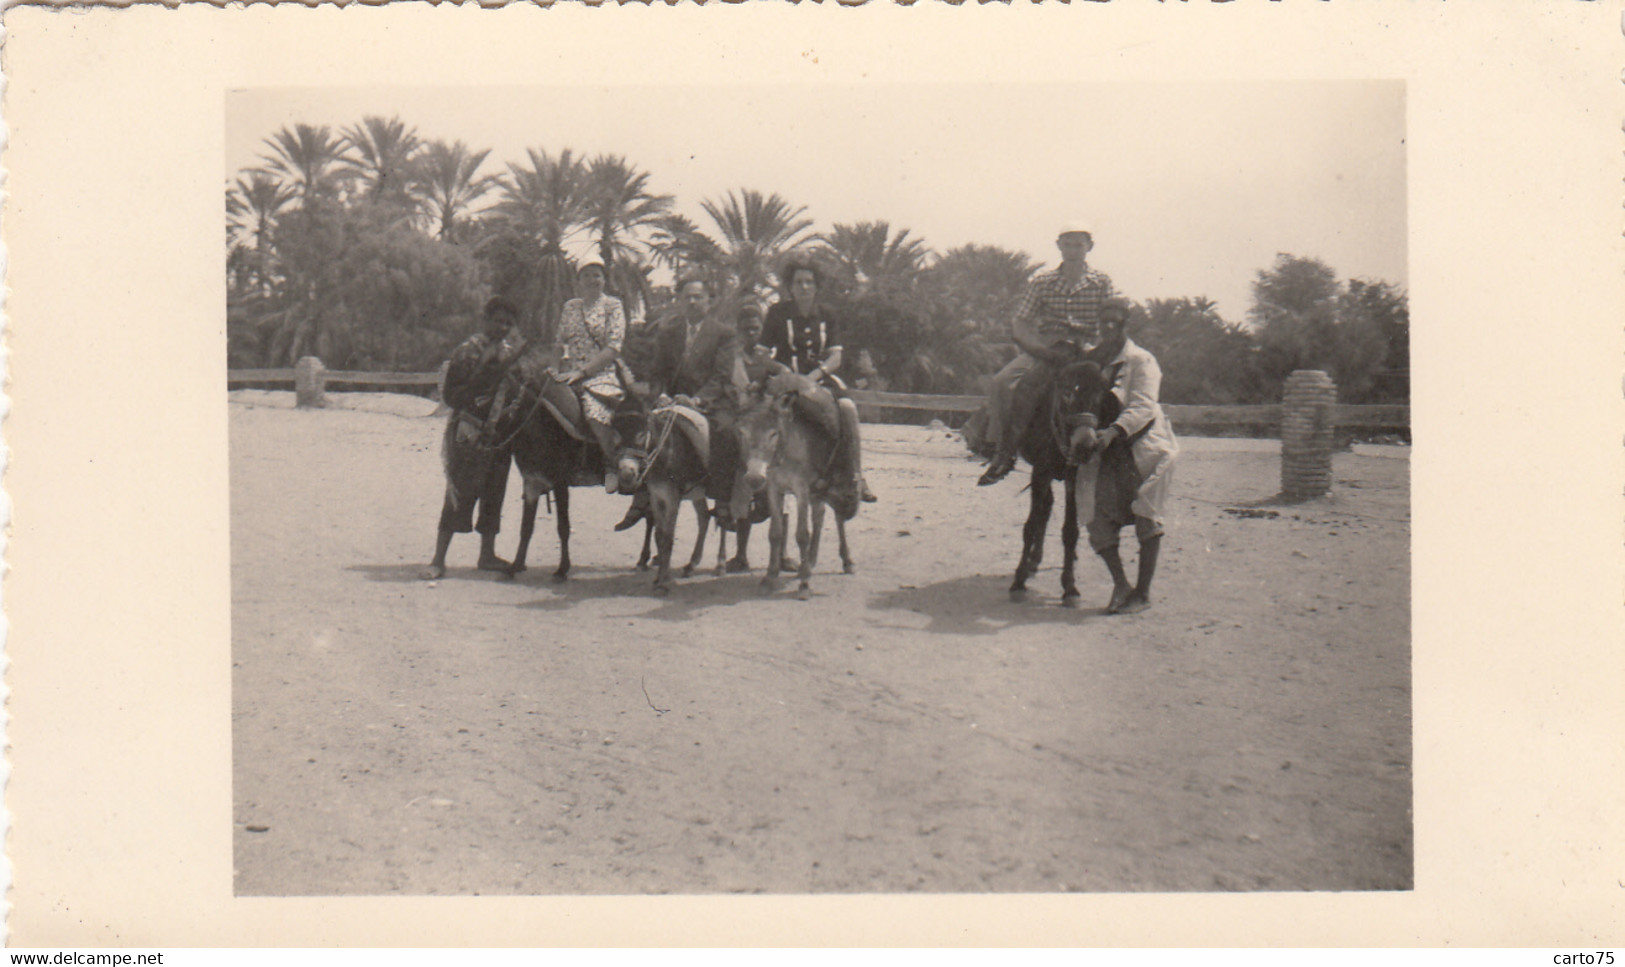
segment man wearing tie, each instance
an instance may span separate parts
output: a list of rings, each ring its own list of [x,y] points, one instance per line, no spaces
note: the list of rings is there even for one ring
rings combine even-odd
[[[738,343],[736,327],[710,317],[710,284],[700,276],[686,276],[678,282],[677,293],[680,315],[658,331],[649,382],[656,397],[671,396],[679,402],[688,402],[705,414],[710,424],[710,495],[725,503],[731,494],[737,457],[737,443],[732,429],[737,415],[734,378]]]

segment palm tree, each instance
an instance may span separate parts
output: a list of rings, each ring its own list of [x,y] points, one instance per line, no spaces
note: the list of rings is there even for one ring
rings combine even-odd
[[[906,292],[919,275],[931,253],[922,240],[910,237],[906,228],[893,236],[888,222],[861,222],[856,225],[836,224],[829,234],[820,237],[821,246],[834,262],[844,281],[853,287],[855,296],[871,292]]]
[[[783,255],[806,239],[813,223],[805,214],[805,206],[794,208],[777,193],[766,195],[752,189],[742,189],[737,196],[731,190],[723,202],[708,200],[702,202],[702,208],[716,225],[721,237],[721,268],[729,287],[728,297],[745,296],[765,296],[771,293],[774,270]]]
[[[608,154],[595,157],[588,163],[586,177],[586,214],[588,227],[597,244],[598,258],[606,268],[610,290],[628,302],[628,310],[636,313],[636,307],[647,304],[647,270],[640,247],[633,243],[639,231],[655,222],[666,212],[673,200],[670,195],[655,195],[648,191],[649,173],[639,171],[622,157]]]
[[[346,173],[342,161],[345,144],[344,138],[334,136],[328,126],[316,126],[300,123],[291,130],[285,127],[265,140],[270,152],[261,156],[266,163],[263,172],[280,178],[295,192],[301,209],[308,211],[325,202],[334,199],[344,187]]]
[[[653,220],[650,247],[654,260],[667,268],[675,275],[680,276],[694,270],[712,271],[721,263],[722,251],[715,241],[701,231],[695,223],[684,215],[675,212],[665,214]]]
[[[545,249],[556,249],[562,252],[567,241],[586,222],[585,167],[566,147],[556,158],[539,149],[527,149],[529,167],[509,162],[507,173],[498,181],[503,197],[495,209],[514,230],[537,241]]]
[[[1025,253],[992,246],[969,244],[952,249],[938,257],[920,276],[920,285],[925,296],[941,304],[941,314],[959,321],[969,321],[985,333],[1003,332],[1009,324],[1030,280],[1040,266]]]
[[[535,283],[530,287],[536,294],[532,314],[532,336],[551,342],[562,306],[573,293],[573,267],[565,248],[567,242],[586,222],[586,167],[565,147],[556,158],[539,149],[527,149],[529,167],[510,163],[499,184],[503,197],[495,209],[511,233],[536,249]]]
[[[478,170],[490,153],[489,149],[473,152],[461,141],[449,145],[443,141],[437,140],[426,145],[419,159],[414,190],[421,204],[435,224],[438,238],[443,241],[452,241],[459,226],[459,218],[499,183],[497,176],[478,176]]]
[[[269,267],[271,255],[271,235],[277,216],[294,199],[295,192],[264,172],[254,171],[246,179],[240,175],[227,190],[226,205],[230,259],[247,270],[242,277],[246,287],[263,287],[269,284]]]
[[[367,200],[406,203],[411,185],[413,161],[422,144],[414,129],[408,127],[397,117],[386,119],[376,116],[367,116],[360,124],[344,129],[343,136],[348,148],[355,152],[354,156],[347,155],[340,160],[357,173]]]
[[[606,266],[629,254],[638,253],[631,241],[641,229],[659,219],[671,205],[673,196],[651,194],[648,189],[649,173],[639,171],[622,157],[613,155],[599,155],[588,163],[586,171],[586,212],[587,224],[597,244],[599,258]]]

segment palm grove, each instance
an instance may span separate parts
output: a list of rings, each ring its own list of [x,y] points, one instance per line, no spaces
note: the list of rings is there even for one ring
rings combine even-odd
[[[495,173],[488,150],[423,138],[399,118],[370,117],[340,130],[300,123],[265,138],[261,165],[240,171],[226,187],[229,367],[284,367],[310,354],[334,369],[431,372],[474,327],[484,298],[499,293],[519,306],[532,337],[549,340],[562,305],[572,294],[575,263],[569,252],[588,250],[609,268],[609,289],[639,315],[658,320],[671,300],[670,286],[655,283],[696,271],[709,277],[723,295],[723,308],[772,299],[776,266],[792,250],[814,257],[826,274],[823,296],[844,321],[852,378],[871,388],[924,393],[976,393],[1013,352],[1007,329],[1024,287],[1040,266],[1028,254],[975,243],[936,253],[923,240],[882,220],[818,228],[806,210],[775,194],[744,188],[702,202],[704,226],[674,211],[674,197],[653,191],[652,176],[622,156],[536,149]],[[1255,275],[1247,324],[1226,321],[1206,297],[1154,299],[1132,304],[1131,333],[1163,363],[1165,402],[1226,404],[1277,401],[1285,374],[1302,367],[1330,371],[1345,402],[1404,402],[1408,396],[1408,311],[1405,293],[1382,280],[1344,280],[1318,259],[1283,254]]]

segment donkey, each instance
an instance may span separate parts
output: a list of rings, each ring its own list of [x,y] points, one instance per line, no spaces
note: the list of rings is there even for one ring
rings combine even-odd
[[[569,541],[570,529],[569,486],[598,481],[596,477],[583,478],[579,472],[588,449],[583,432],[577,428],[578,403],[572,390],[544,367],[544,362],[526,357],[508,374],[507,398],[511,401],[498,421],[497,431],[513,449],[514,459],[524,483],[520,541],[505,575],[510,579],[527,570],[526,560],[541,496],[548,493],[556,507],[560,555],[559,563],[553,574],[554,581],[566,581],[570,570]]]
[[[763,401],[743,415],[738,426],[745,485],[751,495],[765,491],[770,535],[769,565],[762,584],[769,593],[778,589],[789,525],[782,505],[785,493],[795,495],[797,508],[797,539],[800,555],[798,599],[811,599],[810,574],[816,564],[826,504],[834,510],[843,574],[856,572],[844,524],[857,514],[857,492],[832,488],[832,476],[840,471],[836,436],[807,413],[807,394],[795,381],[806,378],[789,375],[773,378]]]
[[[711,515],[705,503],[709,473],[707,460],[682,422],[686,419],[678,407],[667,406],[649,410],[631,448],[623,449],[619,463],[620,489],[624,492],[647,491],[650,517],[656,549],[654,590],[659,594],[668,594],[673,584],[670,573],[678,511],[684,499],[692,501],[698,514],[699,532],[694,554],[683,573],[685,577],[692,574],[702,555]]]
[[[683,569],[681,576],[686,578],[692,576],[702,560],[709,522],[713,515],[704,490],[697,488],[681,497],[694,508],[698,527],[696,543],[690,559]],[[644,532],[640,553],[635,566],[638,571],[646,571],[650,568],[654,536],[656,528],[654,516],[645,510],[641,518],[644,524]],[[728,532],[719,524],[717,529],[718,539],[718,557],[714,573],[719,576],[727,572],[726,537]]]
[[[1064,607],[1077,607],[1081,597],[1076,585],[1075,572],[1080,525],[1077,492],[1078,468],[1094,436],[1086,430],[1111,424],[1121,410],[1095,354],[1085,354],[1066,343],[1062,346],[1059,365],[1033,371],[1027,378],[1049,379],[1036,414],[1023,433],[1019,451],[1032,467],[1030,510],[1024,526],[1021,557],[1009,593],[1012,601],[1026,601],[1028,580],[1041,563],[1046,532],[1054,501],[1052,483],[1058,478],[1064,481],[1065,504],[1062,537],[1064,554],[1061,578]],[[1121,463],[1103,464],[1102,475],[1122,469]],[[1120,493],[1122,488],[1099,488],[1098,494]]]

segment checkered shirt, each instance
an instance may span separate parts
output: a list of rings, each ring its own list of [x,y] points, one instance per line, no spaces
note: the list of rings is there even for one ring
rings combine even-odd
[[[1069,287],[1063,282],[1060,269],[1040,274],[1030,283],[1015,314],[1016,321],[1029,320],[1048,343],[1064,337],[1080,337],[1084,343],[1093,343],[1098,337],[1100,311],[1115,293],[1110,278],[1103,272],[1087,269],[1078,285]]]

